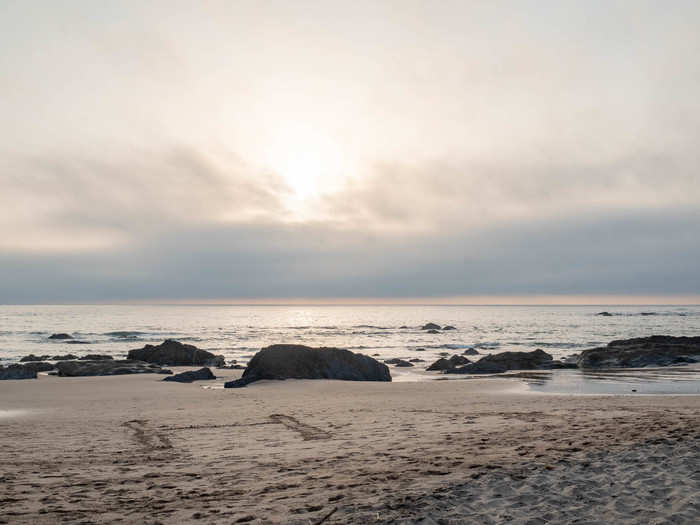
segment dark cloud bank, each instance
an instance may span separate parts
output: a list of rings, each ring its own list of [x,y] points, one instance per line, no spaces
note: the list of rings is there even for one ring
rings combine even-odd
[[[245,226],[191,229],[145,237],[128,248],[89,254],[37,255],[7,254],[0,256],[0,290],[5,303],[199,298],[216,299],[238,298],[409,297],[475,294],[690,294],[700,292],[700,273],[696,270],[700,254],[700,214],[696,210],[672,214],[640,213],[609,217],[522,224],[470,234],[463,232],[395,237],[344,232],[321,225],[291,226]]]

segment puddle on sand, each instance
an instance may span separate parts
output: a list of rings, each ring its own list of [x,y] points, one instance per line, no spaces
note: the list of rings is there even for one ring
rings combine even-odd
[[[547,393],[580,394],[676,395],[700,395],[700,367],[694,366],[633,369],[566,370],[532,372],[518,375],[528,384],[531,391]]]

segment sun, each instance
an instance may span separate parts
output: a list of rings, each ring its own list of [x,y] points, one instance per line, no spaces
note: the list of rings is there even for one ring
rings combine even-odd
[[[309,201],[336,190],[342,182],[347,163],[340,145],[329,136],[319,130],[301,125],[293,125],[279,131],[277,138],[270,145],[267,164],[276,173],[281,176],[293,194],[289,197],[295,201],[294,207],[298,207],[300,203]]]

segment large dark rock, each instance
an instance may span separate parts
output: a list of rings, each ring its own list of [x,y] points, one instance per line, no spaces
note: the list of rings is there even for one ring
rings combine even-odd
[[[336,348],[313,348],[301,345],[279,344],[264,348],[252,357],[240,380],[225,383],[225,388],[233,388],[245,386],[251,382],[263,379],[334,379],[356,381],[392,381],[389,368],[371,357]]]
[[[214,380],[217,378],[207,366],[196,371],[188,371],[166,377],[162,381],[171,381],[183,383],[190,383],[196,380]]]
[[[165,371],[158,365],[135,360],[104,360],[100,361],[61,361],[56,364],[58,375],[63,377],[119,375],[145,373],[172,373],[168,371]]]
[[[463,355],[480,355],[480,354],[477,350],[473,348],[469,348],[463,352]]]
[[[225,365],[225,360],[223,356],[218,356],[189,344],[184,344],[174,340],[167,340],[159,345],[153,345],[147,344],[142,348],[128,351],[128,359],[137,360],[164,365],[179,366],[191,366],[195,365],[204,366],[220,366]]]
[[[55,333],[48,337],[48,339],[57,340],[64,340],[73,339],[71,335],[64,333]]]
[[[504,352],[496,354],[487,355],[483,357],[478,361],[459,368],[446,371],[449,373],[499,373],[511,370],[524,370],[543,369],[554,368],[553,359],[551,355],[539,349],[529,352]]]
[[[441,328],[440,326],[434,323],[430,322],[422,326],[421,330],[440,330]]]
[[[6,367],[0,366],[0,380],[8,380],[31,379],[36,379],[37,375],[37,371],[30,366],[19,364],[12,364]]]
[[[22,357],[20,360],[21,363],[27,362],[38,361],[43,361],[51,359],[51,356],[45,355],[41,356],[37,356],[33,354],[29,354],[29,355]]]
[[[639,368],[649,366],[665,366],[700,361],[700,337],[651,336],[624,340],[615,340],[609,343],[607,347],[595,348],[582,351],[578,358],[577,365],[581,368]]]

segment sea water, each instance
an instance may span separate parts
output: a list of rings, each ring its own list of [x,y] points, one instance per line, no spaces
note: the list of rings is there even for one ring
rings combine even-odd
[[[279,342],[344,348],[383,360],[389,358],[424,359],[411,368],[392,368],[392,375],[399,380],[418,380],[434,376],[424,372],[425,366],[444,355],[461,354],[465,349],[474,348],[482,354],[510,351],[529,351],[539,348],[553,355],[555,359],[569,356],[587,348],[605,345],[612,340],[657,334],[681,336],[700,335],[700,306],[468,306],[400,305],[333,306],[159,305],[62,305],[22,306],[0,305],[0,364],[15,362],[25,355],[88,354],[107,354],[123,359],[129,350],[171,339],[192,344],[243,365],[262,347]],[[456,330],[444,330],[431,334],[420,328],[427,322],[454,326]],[[69,333],[72,340],[50,340],[52,333]],[[613,315],[597,315],[604,311]]]

